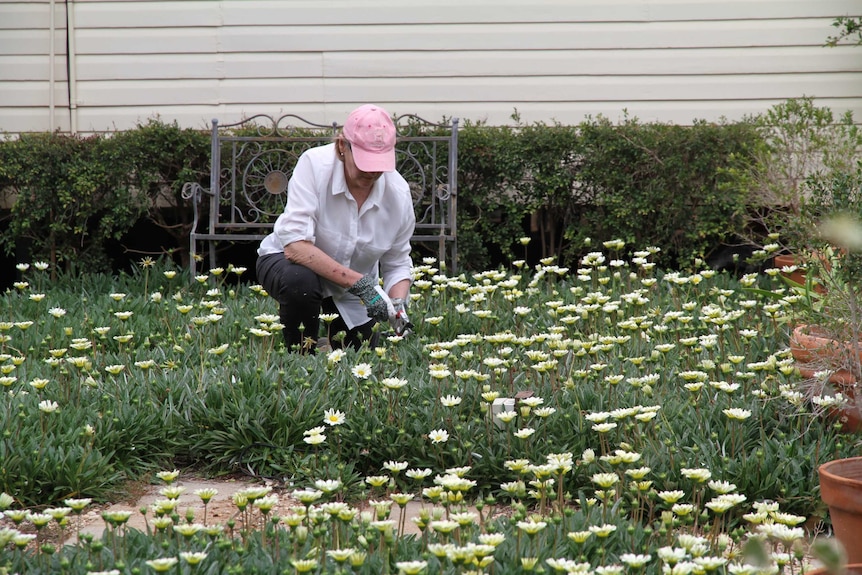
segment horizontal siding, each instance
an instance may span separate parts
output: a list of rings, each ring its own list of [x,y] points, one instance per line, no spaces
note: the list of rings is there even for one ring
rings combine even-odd
[[[742,19],[771,19],[809,17],[827,17],[832,15],[858,12],[858,2],[853,0],[773,0],[763,1],[741,0],[697,0],[645,1],[617,0],[598,1],[572,0],[541,1],[505,0],[474,0],[435,2],[378,2],[371,6],[357,2],[345,2],[336,10],[321,2],[306,0],[303,10],[281,10],[266,2],[256,2],[265,22],[282,25],[297,24],[313,25],[328,24],[374,24],[378,23],[413,24],[456,22],[472,24],[501,23],[522,23],[556,21],[586,22],[653,21],[659,20],[674,21],[716,20],[729,18]],[[249,12],[233,2],[224,5],[225,22],[250,23]],[[412,5],[408,11],[404,5]]]
[[[4,108],[49,106],[49,82],[23,81],[14,82],[0,82],[0,109]],[[68,94],[65,82],[55,84],[54,93],[55,102],[57,106],[68,106]],[[0,128],[4,128],[1,123]]]
[[[739,48],[687,50],[670,60],[664,57],[661,50],[622,51],[618,50],[540,50],[525,52],[516,51],[430,52],[405,51],[391,54],[384,60],[365,52],[262,54],[223,54],[217,58],[204,54],[150,55],[147,61],[152,65],[144,67],[130,65],[130,57],[126,55],[86,55],[79,58],[78,78],[83,81],[272,78],[324,78],[481,77],[491,76],[527,78],[538,76],[608,76],[611,71],[616,76],[675,75],[685,76],[846,72],[862,72],[862,51],[849,47],[835,47],[826,63],[821,55],[803,48]],[[12,63],[16,59],[0,57],[0,79],[4,79],[4,62]],[[36,62],[35,57],[28,57],[28,62]]]
[[[5,30],[21,30],[48,29],[50,20],[50,2],[46,0],[34,0],[26,2],[20,2],[4,0],[0,4],[0,35]],[[65,27],[65,17],[66,9],[65,4],[62,0],[58,0],[55,4],[55,24],[59,27]]]
[[[454,116],[497,124],[509,123],[516,108],[523,121],[578,123],[588,114],[619,118],[625,110],[643,120],[688,123],[696,119],[742,118],[791,97],[816,96],[818,103],[862,117],[862,47],[823,48],[835,15],[862,14],[862,0],[521,0],[350,0],[194,0],[153,2],[146,0],[75,0],[76,119],[79,130],[96,131],[130,127],[155,115],[187,125],[204,126],[214,115],[231,122],[256,113],[294,112],[327,123],[340,120],[358,103],[374,101],[397,113],[416,113],[430,119]],[[55,127],[66,129],[71,126],[66,69],[66,4],[57,0],[55,11],[55,59],[52,67],[48,57],[50,10],[49,0],[0,1],[0,130],[47,129],[51,71],[54,75]]]
[[[323,55],[311,53],[295,54],[227,54],[215,57],[209,54],[192,54],[150,55],[147,59],[151,65],[144,67],[129,65],[131,58],[127,55],[80,55],[78,78],[83,81],[212,79],[273,78],[321,78],[324,74]]]
[[[373,77],[377,78],[398,77],[394,71],[412,71],[412,75],[428,77],[513,76],[521,77],[546,76],[616,76],[675,75],[778,74],[832,72],[862,72],[862,51],[847,47],[836,47],[827,63],[821,56],[807,49],[794,47],[766,48],[753,48],[695,49],[685,50],[670,59],[663,50],[562,50],[445,52],[437,53],[407,51],[391,54],[386,62],[366,54],[350,52],[327,54],[325,60],[325,76],[330,77],[358,78]]]
[[[572,125],[579,123],[586,117],[601,115],[614,121],[622,121],[626,115],[646,120],[670,123],[686,123],[698,119],[716,120],[721,117],[738,118],[759,113],[783,100],[724,101],[720,100],[689,102],[651,102],[623,107],[616,103],[592,102],[575,103],[543,102],[524,102],[464,103],[454,107],[447,103],[433,102],[412,102],[408,104],[387,100],[382,97],[377,101],[393,114],[414,113],[433,122],[454,116],[469,122],[485,121],[490,125],[511,124],[513,114],[517,113],[523,122],[532,122],[531,118],[542,118],[544,122],[558,121],[563,124]],[[353,103],[313,103],[273,105],[162,106],[155,110],[150,107],[99,108],[84,107],[79,112],[79,126],[82,131],[103,131],[107,125],[111,129],[128,129],[157,115],[163,120],[176,120],[180,125],[199,128],[207,128],[212,118],[218,118],[221,123],[234,122],[258,113],[274,115],[293,113],[317,123],[342,122],[353,107]],[[844,99],[819,99],[817,104],[830,107],[838,116],[849,110],[860,115],[858,103]]]
[[[492,24],[475,27],[454,24],[398,27],[373,26],[233,26],[221,28],[199,28],[178,33],[172,28],[108,29],[78,29],[77,48],[79,54],[254,53],[371,51],[392,52],[424,50],[433,51],[515,50],[519,51],[604,49],[627,50],[654,49],[734,48],[742,46],[804,46],[821,47],[831,29],[828,22],[820,19],[794,19],[760,22],[711,21],[703,22],[666,22],[642,24],[621,22],[596,23]]]
[[[507,0],[375,1],[350,1],[292,0],[285,2],[237,0],[217,1],[143,2],[136,0],[76,0],[80,25],[89,28],[140,27],[186,27],[230,25],[322,26],[331,25],[418,25],[448,23],[475,24],[553,22],[620,22],[720,20],[727,19],[747,20],[824,17],[858,12],[859,4],[857,0],[678,0],[662,1],[606,0],[543,0],[539,1]]]
[[[14,56],[0,55],[0,82],[13,81],[49,81],[51,66],[49,55],[40,55]],[[60,58],[54,58],[53,67],[55,79],[65,81],[67,74],[65,61]]]
[[[0,131],[6,132],[70,130],[70,123],[66,56],[66,5],[61,1],[55,2],[52,22],[51,3],[46,0],[31,0],[24,2],[0,0]],[[54,26],[53,44],[50,30]],[[52,110],[51,94],[53,94],[53,115]],[[54,60],[50,56],[53,48]]]
[[[695,100],[728,96],[737,99],[774,99],[788,93],[803,93],[807,89],[816,89],[818,97],[832,98],[839,97],[858,87],[858,75],[815,75],[688,77],[683,80],[679,77],[652,76],[631,78],[599,77],[582,78],[576,77],[532,78],[529,83],[510,78],[485,78],[477,80],[457,79],[435,79],[431,82],[420,79],[386,79],[377,81],[371,86],[365,79],[348,79],[336,84],[330,81],[326,83],[326,101],[334,101],[348,94],[359,101],[373,101],[388,92],[400,95],[394,100],[407,102],[422,100],[472,102],[494,102],[503,100],[561,102],[630,102]]]
[[[371,81],[365,78],[319,79],[292,79],[288,84],[279,79],[255,79],[89,82],[79,82],[79,104],[83,106],[109,107],[119,101],[130,106],[194,105],[235,104],[289,104],[310,102],[377,101],[383,96],[394,101],[407,103],[424,101],[455,102],[539,101],[550,102],[631,102],[701,100],[731,96],[735,99],[779,99],[786,93],[803,93],[816,88],[816,97],[838,99],[858,87],[858,74],[834,74],[746,75],[703,76],[575,77],[570,76],[534,77],[527,83],[512,77],[474,78],[384,78]],[[25,105],[31,96],[0,90],[0,105]]]
[[[52,125],[47,106],[31,106],[29,107],[18,107],[2,109],[2,115],[0,115],[0,132],[11,133],[11,134],[27,132],[48,132],[58,130],[66,132],[71,131],[70,115],[58,112]],[[105,124],[103,117],[98,123],[93,125],[85,131],[105,131],[110,124]],[[123,129],[134,127],[134,121],[120,120],[124,125]],[[95,130],[96,124],[100,127]],[[146,116],[152,116],[151,112]]]
[[[47,24],[44,29],[36,30],[0,30],[0,55],[20,55],[24,56],[35,55],[48,55],[51,36]],[[55,48],[55,53],[64,55],[66,51],[66,34],[65,29],[57,29],[54,34]]]

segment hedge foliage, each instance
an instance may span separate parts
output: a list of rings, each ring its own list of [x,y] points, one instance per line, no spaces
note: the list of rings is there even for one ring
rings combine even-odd
[[[498,261],[527,256],[518,239],[531,236],[530,258],[555,256],[562,265],[573,265],[586,244],[623,237],[634,250],[650,245],[661,247],[665,266],[685,266],[738,234],[745,208],[745,191],[730,192],[721,182],[730,160],[751,156],[760,138],[753,122],[723,123],[696,122],[691,127],[642,122],[628,117],[620,125],[598,116],[575,126],[536,124],[495,127],[467,122],[459,133],[459,185],[458,222],[460,265],[468,269],[484,269]],[[118,241],[139,221],[146,217],[167,231],[177,244],[167,248],[186,255],[191,208],[179,195],[183,182],[196,181],[207,186],[209,166],[209,132],[182,128],[153,118],[129,131],[85,137],[56,133],[24,135],[0,141],[0,185],[12,205],[0,229],[0,245],[10,254],[25,241],[32,257],[86,270],[107,270],[105,242]]]
[[[138,221],[147,217],[173,235],[179,246],[186,246],[191,223],[190,207],[183,205],[180,193],[184,181],[207,181],[209,145],[208,133],[151,120],[135,129],[106,135],[85,136],[56,133],[22,134],[19,138],[0,141],[0,190],[4,194],[2,203],[11,204],[0,233],[0,245],[9,255],[23,243],[34,259],[48,261],[69,271],[108,271],[111,264],[106,255],[109,242],[121,240]]]
[[[580,128],[578,174],[580,192],[577,205],[579,225],[566,228],[567,237],[573,241],[588,235],[604,240],[619,236],[636,249],[645,245],[659,246],[679,264],[685,265],[699,257],[707,258],[722,242],[735,241],[743,222],[741,218],[748,195],[744,189],[730,192],[722,182],[731,157],[750,157],[760,136],[750,123],[718,124],[699,122],[687,127],[659,124],[641,124],[631,118],[616,127],[603,119],[583,123]]]

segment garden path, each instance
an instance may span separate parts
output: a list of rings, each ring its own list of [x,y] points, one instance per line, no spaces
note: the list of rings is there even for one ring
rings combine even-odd
[[[178,500],[177,512],[183,519],[188,509],[194,509],[196,522],[204,522],[204,507],[199,497],[194,494],[197,489],[213,488],[218,492],[206,506],[206,523],[225,523],[236,515],[237,509],[231,498],[236,492],[251,486],[264,486],[272,483],[241,476],[222,479],[214,479],[197,477],[181,478],[175,484],[185,488]],[[107,511],[130,511],[132,515],[127,524],[128,528],[146,531],[147,520],[151,522],[153,517],[150,511],[146,517],[139,511],[143,508],[148,508],[157,500],[165,498],[159,492],[165,484],[141,485],[134,495],[121,502],[93,508],[82,515],[81,533],[101,537],[106,526],[101,514]],[[403,534],[420,534],[419,530],[411,520],[426,503],[410,501],[403,511],[408,514]],[[271,511],[275,515],[285,514],[288,508],[300,504],[288,496],[290,490],[282,490],[273,484],[273,492],[280,496],[279,504]],[[402,509],[393,504],[390,518],[399,524]],[[73,533],[65,543],[74,544],[76,539]]]

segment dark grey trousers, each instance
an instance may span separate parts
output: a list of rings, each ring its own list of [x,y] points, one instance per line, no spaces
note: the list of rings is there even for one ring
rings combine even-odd
[[[293,263],[282,254],[270,254],[259,257],[256,264],[256,270],[258,281],[264,288],[279,304],[279,312],[280,322],[284,325],[283,334],[286,347],[290,350],[305,352],[314,351],[320,332],[319,318],[320,312],[337,315],[338,311],[331,297],[323,298],[322,279],[307,267]],[[347,345],[357,349],[366,341],[376,346],[377,333],[373,331],[374,320],[349,330],[340,316],[327,325],[327,337],[334,350]],[[338,332],[343,332],[344,336],[342,340]]]

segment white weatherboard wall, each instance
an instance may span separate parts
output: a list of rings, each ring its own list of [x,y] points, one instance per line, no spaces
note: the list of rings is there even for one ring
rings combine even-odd
[[[57,129],[88,132],[128,128],[155,116],[191,127],[205,127],[213,116],[225,123],[258,113],[294,113],[321,124],[341,120],[359,103],[376,102],[395,114],[414,113],[433,121],[452,116],[496,125],[509,124],[516,109],[522,121],[573,124],[598,113],[618,121],[626,112],[643,120],[688,124],[695,120],[740,119],[791,97],[814,96],[818,104],[862,118],[862,46],[823,47],[835,16],[862,14],[862,0],[372,0],[196,0],[174,1],[128,0],[0,0],[0,130],[10,132]]]

